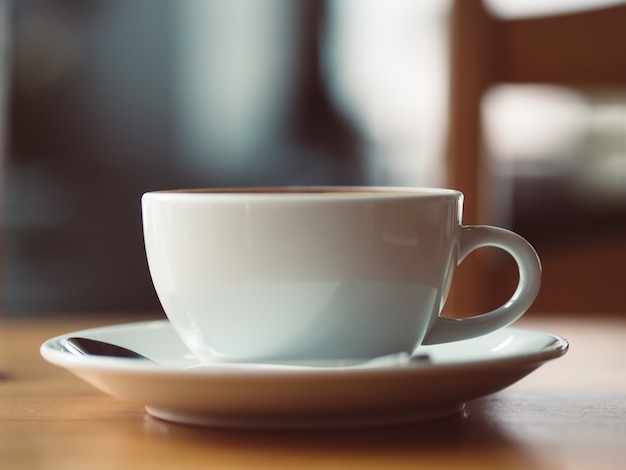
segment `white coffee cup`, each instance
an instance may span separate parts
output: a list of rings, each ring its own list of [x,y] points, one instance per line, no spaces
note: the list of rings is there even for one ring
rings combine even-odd
[[[194,354],[206,361],[262,361],[292,359],[368,358],[401,352],[411,352],[420,345],[460,340],[482,335],[504,327],[518,319],[532,304],[540,288],[541,266],[535,251],[527,241],[510,231],[497,227],[461,225],[463,194],[448,189],[352,187],[292,188],[288,187],[160,191],[143,194],[142,203],[144,236],[149,268],[158,297],[172,325]],[[511,299],[492,312],[463,319],[440,318],[455,267],[474,249],[492,245],[508,252],[516,260],[521,278]]]

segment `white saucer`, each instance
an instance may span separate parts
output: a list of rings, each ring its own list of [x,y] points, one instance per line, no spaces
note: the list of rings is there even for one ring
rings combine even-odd
[[[41,347],[42,356],[50,362],[67,369],[94,386],[111,395],[145,405],[147,412],[155,417],[179,423],[229,428],[303,428],[348,427],[396,424],[438,418],[461,411],[466,401],[496,392],[516,382],[547,361],[563,355],[569,344],[562,338],[549,334],[514,328],[507,328],[479,338],[452,343],[420,347],[418,352],[428,354],[431,362],[404,363],[374,363],[370,366],[336,364],[323,367],[242,364],[200,365],[179,338],[166,319],[98,328],[71,333],[47,340]],[[108,342],[134,350],[157,362],[94,356],[77,356],[63,349],[65,338],[79,336]]]

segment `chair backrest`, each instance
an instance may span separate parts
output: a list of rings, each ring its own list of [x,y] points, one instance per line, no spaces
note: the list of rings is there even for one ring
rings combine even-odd
[[[518,19],[498,18],[491,14],[481,0],[454,0],[451,16],[451,63],[450,114],[447,169],[448,186],[463,191],[466,197],[464,220],[466,224],[480,223],[491,219],[487,213],[494,186],[482,147],[481,103],[487,91],[493,86],[504,83],[527,84],[555,84],[584,89],[626,89],[626,4],[559,15]],[[490,268],[477,257],[467,261],[468,267],[461,270],[456,278],[451,310],[477,313],[502,299],[492,299],[489,293],[495,291],[494,284],[502,277],[497,268]]]

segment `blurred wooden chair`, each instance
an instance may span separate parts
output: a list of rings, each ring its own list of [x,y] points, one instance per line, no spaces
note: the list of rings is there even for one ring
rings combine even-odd
[[[489,215],[489,199],[495,197],[493,176],[489,174],[488,163],[483,150],[483,123],[481,119],[481,104],[486,93],[497,84],[543,84],[562,85],[582,90],[603,89],[626,89],[626,4],[559,15],[518,19],[495,18],[480,0],[455,0],[451,11],[451,64],[450,115],[448,153],[448,185],[465,193],[464,224],[491,223]],[[622,292],[626,274],[626,233],[601,242],[549,251],[539,252],[544,270],[542,290],[532,310],[573,312],[594,311],[626,311],[626,297]],[[516,281],[513,264],[491,261],[488,255],[472,254],[457,273],[447,311],[462,315],[479,313],[496,306],[508,297]]]

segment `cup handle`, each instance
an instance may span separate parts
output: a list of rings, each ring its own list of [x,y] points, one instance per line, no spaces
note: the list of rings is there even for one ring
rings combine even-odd
[[[541,265],[537,254],[533,247],[522,237],[506,229],[488,226],[462,226],[460,230],[459,243],[459,265],[470,252],[483,247],[496,247],[504,250],[510,254],[518,264],[519,280],[516,290],[508,301],[498,308],[490,312],[467,318],[457,319],[440,317],[436,318],[421,344],[434,344],[468,339],[486,334],[507,326],[523,315],[532,304],[538,294],[541,280]]]

